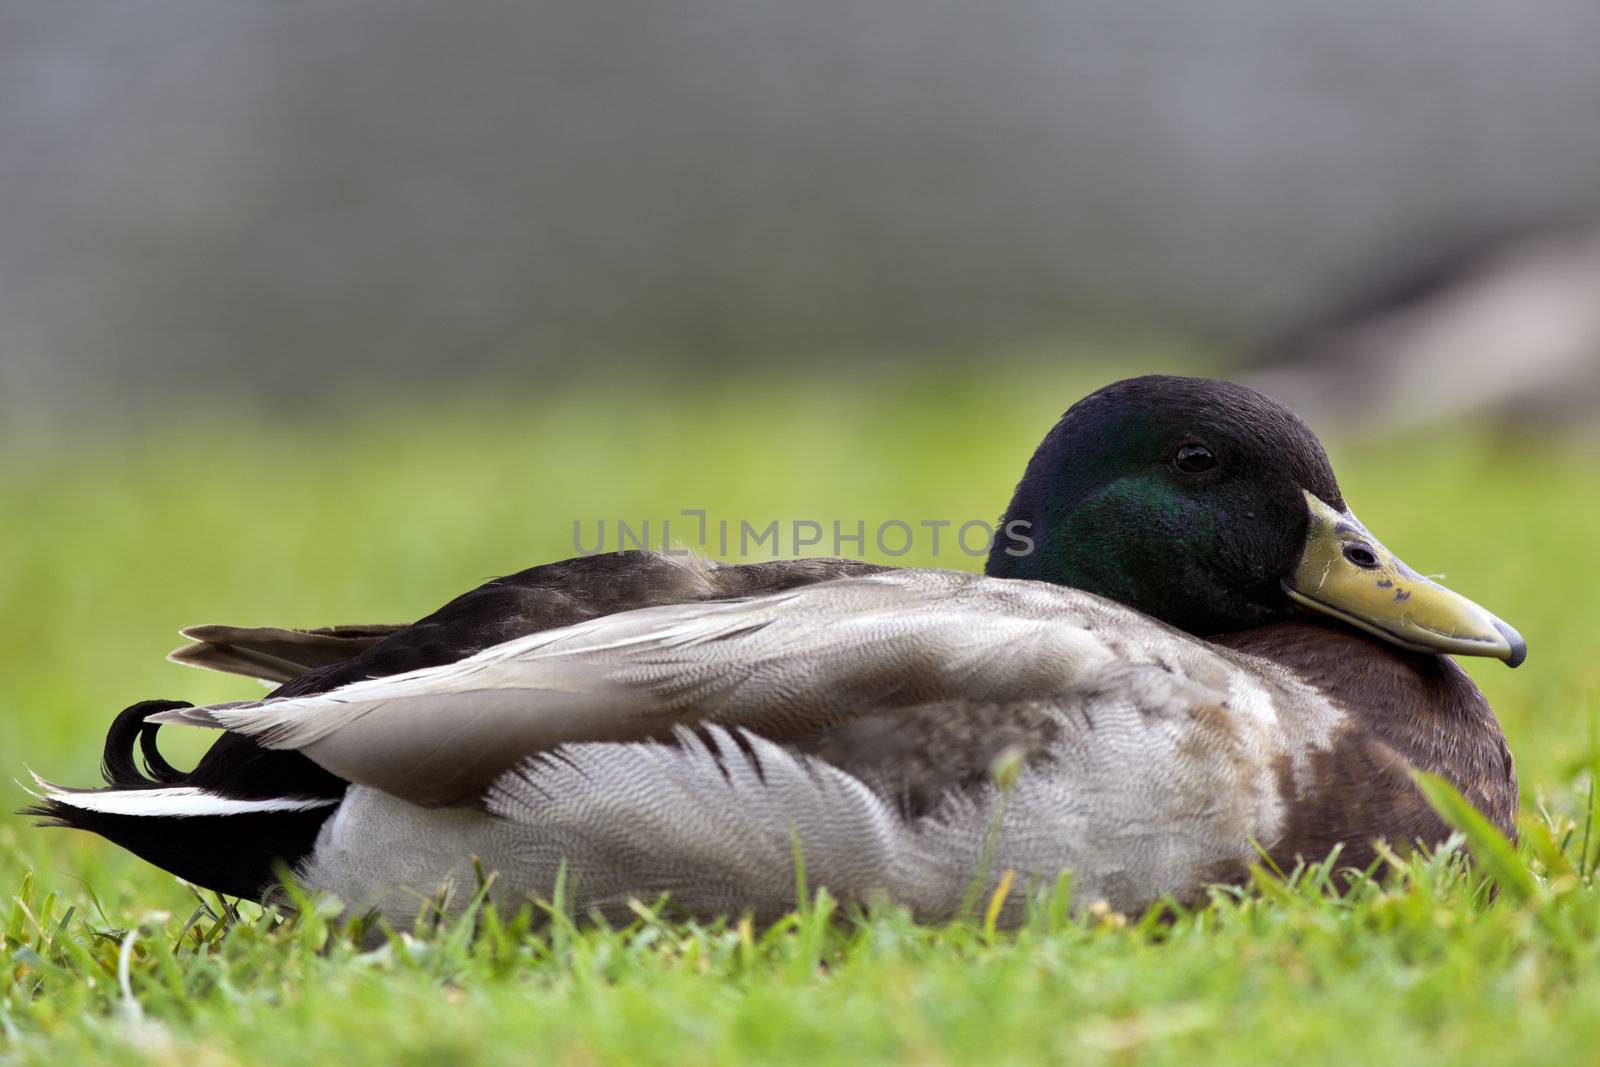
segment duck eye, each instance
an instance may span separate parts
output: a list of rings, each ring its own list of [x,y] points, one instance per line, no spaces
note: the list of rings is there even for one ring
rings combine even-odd
[[[1179,471],[1191,474],[1200,474],[1218,467],[1218,461],[1210,449],[1204,445],[1192,443],[1180,446],[1173,458],[1174,464]]]

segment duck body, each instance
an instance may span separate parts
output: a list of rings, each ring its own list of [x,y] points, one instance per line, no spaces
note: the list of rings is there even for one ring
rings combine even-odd
[[[904,571],[825,582],[762,598],[639,610],[500,644],[450,667],[373,680],[328,693],[214,711],[172,710],[167,720],[218,726],[303,754],[352,783],[299,871],[305,883],[364,909],[404,910],[416,885],[475,887],[474,862],[497,872],[507,897],[549,896],[563,864],[575,907],[621,917],[629,899],[664,894],[695,915],[745,910],[770,918],[795,905],[793,850],[798,841],[809,883],[854,900],[881,893],[931,920],[953,914],[973,888],[987,843],[991,881],[1010,869],[1026,884],[1071,870],[1081,895],[1127,909],[1243,875],[1259,842],[1276,846],[1292,823],[1289,804],[1341,727],[1341,716],[1314,691],[1268,665],[1191,639],[1122,606],[1076,589],[937,571]],[[540,723],[520,711],[531,693],[561,693]],[[494,744],[472,750],[451,742],[464,718]],[[1009,790],[995,781],[994,766],[1009,756],[1020,764]],[[574,728],[597,740],[567,744],[545,734]],[[519,759],[523,751],[552,751],[552,758]]]
[[[1263,851],[1286,869],[1341,845],[1349,866],[1371,864],[1375,840],[1439,842],[1450,833],[1410,780],[1413,767],[1446,775],[1507,833],[1514,833],[1515,775],[1504,739],[1477,691],[1451,662],[1386,648],[1315,622],[1263,628],[1236,643],[1259,651],[1243,655],[1189,640],[1117,604],[1057,586],[911,571],[820,586],[782,605],[785,620],[806,627],[809,608],[847,629],[892,631],[921,606],[942,616],[929,624],[980,660],[949,679],[925,662],[871,663],[872,692],[858,694],[850,677],[827,678],[826,692],[850,694],[835,708],[794,700],[778,663],[719,698],[699,731],[682,731],[674,744],[590,742],[497,774],[483,795],[487,818],[468,808],[419,806],[397,797],[398,781],[353,788],[300,873],[308,886],[388,912],[407,909],[395,886],[476,886],[475,861],[499,873],[504,899],[552,898],[558,869],[576,909],[626,921],[629,900],[665,895],[693,915],[750,912],[769,920],[795,906],[794,846],[800,845],[808,881],[848,900],[886,896],[925,920],[945,920],[1010,870],[1025,887],[1071,871],[1078,897],[1133,913],[1166,895],[1190,902],[1209,884],[1240,882]],[[671,692],[708,667],[696,639],[679,632],[670,662],[655,641],[609,660],[600,672]],[[718,634],[760,624],[764,603],[734,613],[671,612],[675,627],[698,626]],[[1344,707],[1340,690],[1363,691],[1364,672],[1380,675],[1393,697],[1391,708]],[[1354,669],[1309,678],[1289,665],[1332,645]],[[994,630],[997,615],[1025,649],[967,644],[960,635]],[[1420,694],[1449,694],[1419,719],[1382,713],[1417,706]],[[763,658],[733,641],[718,653],[740,663]],[[996,780],[996,766],[1010,757],[1020,770],[1009,789]],[[880,680],[905,670],[905,687],[879,691]],[[1015,919],[1027,894],[1018,892],[1006,915]],[[693,694],[697,715],[708,711],[704,694]]]
[[[1025,887],[1071,873],[1077,899],[1135,911],[1164,896],[1192,901],[1211,883],[1240,881],[1263,849],[1283,865],[1343,848],[1348,863],[1366,865],[1376,840],[1439,842],[1447,833],[1410,780],[1411,768],[1440,772],[1509,833],[1515,813],[1515,774],[1498,722],[1460,668],[1428,646],[1521,660],[1521,638],[1498,620],[1393,562],[1344,507],[1318,445],[1284,409],[1241,387],[1190,379],[1133,379],[1075,405],[1035,456],[1008,514],[1035,521],[1042,549],[1032,562],[991,561],[988,576],[821,559],[733,565],[691,557],[622,552],[537,567],[475,589],[411,626],[296,631],[203,627],[175,659],[281,682],[265,699],[204,707],[149,701],[121,713],[106,740],[107,790],[72,790],[41,783],[40,815],[93,831],[198,884],[259,898],[288,864],[306,886],[401,923],[439,893],[459,907],[486,869],[505,903],[553,894],[558,876],[578,913],[626,917],[629,901],[666,895],[689,914],[777,916],[795,905],[797,852],[808,884],[855,901],[887,896],[928,920],[951,916],[1009,871]],[[153,743],[164,723],[222,729],[222,737],[191,772],[167,766]],[[1238,405],[1272,418],[1240,428]],[[1060,460],[1090,454],[1100,477]],[[1182,546],[1163,573],[1159,541]],[[1309,621],[1302,603],[1343,621]],[[1196,441],[1225,471],[1195,459]]]

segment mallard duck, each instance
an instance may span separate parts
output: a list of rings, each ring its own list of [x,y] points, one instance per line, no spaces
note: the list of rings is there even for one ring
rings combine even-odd
[[[174,659],[282,683],[266,698],[198,707],[170,701],[135,704],[114,719],[104,749],[107,789],[73,790],[40,782],[37,812],[53,823],[94,831],[200,887],[260,898],[288,867],[306,887],[403,923],[428,899],[460,907],[485,869],[505,902],[552,894],[559,870],[578,914],[625,915],[628,900],[665,894],[688,914],[775,916],[795,904],[797,852],[809,884],[854,901],[884,896],[928,920],[955,914],[983,878],[1035,885],[1071,871],[1077,898],[1133,912],[1164,896],[1191,901],[1210,884],[1241,880],[1263,850],[1280,863],[1320,859],[1340,845],[1349,864],[1368,864],[1375,840],[1439,842],[1447,833],[1407,774],[1414,767],[1441,774],[1509,834],[1517,798],[1512,758],[1494,714],[1448,653],[1524,661],[1524,639],[1485,609],[1408,569],[1352,515],[1317,436],[1288,408],[1251,389],[1221,381],[1155,375],[1114,383],[1071,406],[1034,453],[1003,518],[1031,530],[1031,552],[997,540],[984,575],[823,559],[732,565],[695,557],[622,552],[538,566],[469,591],[413,625],[305,631],[204,627]],[[224,731],[192,772],[173,768],[155,746],[163,723]]]

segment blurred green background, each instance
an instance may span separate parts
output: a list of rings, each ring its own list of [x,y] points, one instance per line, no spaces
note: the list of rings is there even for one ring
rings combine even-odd
[[[711,381],[597,379],[536,394],[493,393],[266,416],[197,411],[139,434],[15,448],[0,463],[0,494],[10,515],[0,547],[0,724],[6,776],[26,780],[25,766],[65,784],[93,784],[105,726],[126,703],[156,697],[203,701],[248,697],[254,683],[164,663],[181,626],[204,622],[301,626],[411,620],[485,578],[573,554],[573,522],[592,540],[595,521],[656,519],[703,507],[716,519],[853,521],[994,519],[1036,442],[1067,405],[1095,386],[1136,371],[1205,367],[1192,353],[1138,352],[1119,362],[1033,351],[950,366],[857,374],[752,372]],[[1516,672],[1490,661],[1464,661],[1500,713],[1519,763],[1525,804],[1549,795],[1566,805],[1590,738],[1600,684],[1600,567],[1594,566],[1600,507],[1591,446],[1581,437],[1532,435],[1474,422],[1355,442],[1327,441],[1347,497],[1364,521],[1407,561],[1500,612],[1529,638],[1530,661]],[[5,883],[33,864],[49,879],[91,874],[99,892],[142,906],[184,898],[170,878],[94,839],[32,828],[10,813],[0,818]],[[203,733],[167,729],[162,745],[183,762],[210,740]],[[978,568],[982,561],[947,552],[934,560],[922,538],[914,554],[892,562]],[[883,560],[869,536],[865,555]],[[10,808],[27,799],[13,787]]]

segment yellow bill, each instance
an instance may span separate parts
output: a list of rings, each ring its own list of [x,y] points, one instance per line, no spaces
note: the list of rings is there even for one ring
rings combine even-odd
[[[1526,659],[1526,642],[1517,631],[1474,602],[1416,573],[1387,549],[1349,512],[1339,512],[1309,492],[1305,494],[1311,518],[1304,553],[1294,573],[1283,584],[1287,593],[1298,605],[1339,619],[1394,644],[1413,651],[1494,657],[1515,668]]]

